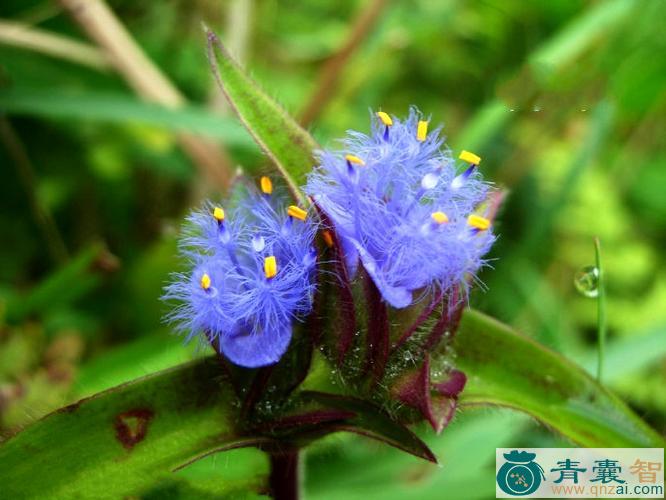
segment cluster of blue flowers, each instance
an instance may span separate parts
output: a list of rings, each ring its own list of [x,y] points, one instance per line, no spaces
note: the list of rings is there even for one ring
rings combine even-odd
[[[428,134],[428,124],[414,108],[407,119],[402,122],[380,111],[373,119],[371,136],[351,131],[343,142],[343,150],[338,152],[325,151],[320,154],[320,165],[310,174],[305,190],[332,222],[343,247],[346,264],[350,275],[354,274],[360,262],[373,280],[385,300],[395,308],[405,308],[419,298],[413,292],[427,292],[435,288],[446,291],[456,284],[464,284],[483,264],[482,258],[494,241],[489,220],[477,212],[487,198],[489,185],[482,180],[477,168],[481,158],[466,151],[460,156],[468,165],[460,172],[449,152],[441,150],[443,142],[438,129]]]
[[[251,188],[228,210],[208,203],[203,210],[194,213],[188,218],[187,233],[181,244],[182,251],[191,267],[187,273],[175,275],[172,283],[166,288],[165,299],[174,299],[181,304],[167,317],[189,334],[188,340],[200,332],[233,363],[246,367],[259,367],[277,362],[287,349],[291,338],[293,321],[303,318],[311,309],[315,286],[316,251],[313,245],[316,227],[308,221],[307,212],[296,206],[284,207],[272,197],[272,182],[265,176],[261,181],[262,194]]]
[[[495,241],[487,215],[481,211],[490,189],[478,172],[479,157],[464,151],[460,157],[467,165],[459,169],[448,151],[442,149],[443,142],[438,129],[428,133],[428,124],[414,108],[404,122],[381,111],[374,116],[371,135],[350,131],[341,151],[324,151],[319,154],[320,164],[310,173],[304,190],[329,221],[341,248],[348,275],[353,277],[361,265],[374,282],[385,301],[395,308],[405,308],[433,290],[443,294],[457,285],[465,286],[484,263],[483,257]],[[313,245],[318,223],[302,209],[293,205],[285,209],[274,197],[269,178],[261,178],[261,192],[251,189],[228,212],[211,204],[189,217],[191,231],[184,237],[182,249],[192,266],[188,273],[177,275],[164,296],[182,303],[169,317],[189,333],[188,339],[201,332],[232,362],[249,368],[276,363],[288,348],[294,320],[302,319],[311,311],[316,280],[317,253]],[[333,241],[327,229],[323,238],[329,244]]]

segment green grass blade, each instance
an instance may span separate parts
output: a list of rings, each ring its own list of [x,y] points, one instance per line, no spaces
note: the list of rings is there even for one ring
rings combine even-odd
[[[605,348],[604,359],[605,373],[604,378],[605,384],[616,384],[656,363],[662,358],[666,356],[666,324],[659,324],[609,343]],[[594,374],[598,363],[598,349],[593,349],[578,355],[577,360],[590,374]]]
[[[25,295],[11,297],[7,304],[7,319],[11,322],[18,322],[33,314],[42,314],[59,308],[71,303],[84,296],[101,283],[102,277],[99,269],[95,269],[95,262],[106,252],[102,244],[94,243],[83,250],[64,265],[57,269]]]
[[[598,353],[597,376],[597,381],[602,382],[602,377],[604,373],[604,361],[607,331],[606,303],[605,284],[605,278],[603,271],[601,252],[601,245],[598,236],[595,240],[595,248],[596,270],[598,274],[598,293],[597,298],[598,316],[597,320],[598,324],[597,328],[598,334]]]
[[[495,405],[513,408],[529,414],[579,445],[589,447],[663,447],[663,439],[630,410],[623,402],[602,386],[581,368],[558,354],[517,333],[493,319],[471,309],[465,313],[455,341],[458,367],[467,373],[469,381],[460,401],[467,405]]]
[[[616,26],[626,21],[634,11],[640,9],[632,0],[610,0],[597,4],[558,32],[554,37],[540,47],[530,58],[530,62],[542,76],[549,77],[560,71],[562,67],[575,61],[581,53],[593,46],[595,42],[613,32]]]
[[[278,104],[263,91],[242,69],[232,58],[214,33],[207,29],[208,43],[208,57],[218,84],[244,125],[261,148],[273,162],[286,181],[295,198],[305,203],[305,198],[298,187],[304,183],[306,175],[314,165],[313,152],[318,146],[312,137]]]
[[[254,147],[250,137],[234,119],[218,116],[200,107],[192,105],[171,109],[157,104],[145,102],[126,94],[109,92],[79,91],[58,89],[30,88],[17,87],[0,89],[0,110],[11,115],[26,115],[55,118],[75,119],[125,124],[131,123],[155,126],[169,131],[194,133],[217,139],[222,139],[227,146],[243,148]]]

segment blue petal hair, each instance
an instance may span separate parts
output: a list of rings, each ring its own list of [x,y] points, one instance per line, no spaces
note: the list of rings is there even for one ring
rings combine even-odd
[[[483,181],[477,169],[480,158],[465,151],[460,157],[468,163],[462,168],[458,168],[448,149],[444,150],[439,128],[427,133],[428,122],[413,108],[404,122],[381,111],[373,115],[371,135],[350,131],[343,141],[341,151],[324,151],[319,153],[319,164],[308,177],[305,190],[332,223],[340,240],[349,274],[354,275],[360,262],[380,291],[385,301],[397,308],[408,307],[421,295],[435,288],[446,291],[458,284],[464,285],[484,263],[483,258],[495,240],[489,223],[480,209],[488,194],[489,184]]]
[[[249,188],[227,211],[208,202],[201,210],[190,215],[181,244],[181,252],[188,260],[188,272],[173,275],[172,282],[165,289],[164,299],[178,301],[179,305],[167,316],[167,320],[176,323],[181,331],[187,332],[187,340],[199,335],[218,348],[229,360],[238,365],[253,368],[276,363],[286,351],[291,338],[293,321],[302,319],[311,311],[315,288],[316,253],[313,243],[317,226],[297,207],[285,207],[269,193],[260,194],[253,188]]]

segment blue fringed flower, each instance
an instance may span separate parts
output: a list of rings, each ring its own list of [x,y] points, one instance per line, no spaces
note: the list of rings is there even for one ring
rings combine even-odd
[[[381,111],[373,117],[371,136],[350,130],[340,152],[325,151],[318,154],[320,163],[309,176],[305,190],[333,224],[340,239],[349,273],[354,274],[360,261],[387,302],[397,308],[406,307],[419,297],[414,292],[426,292],[436,287],[445,292],[458,283],[463,285],[483,264],[483,257],[494,241],[489,221],[480,209],[488,194],[489,185],[482,180],[477,168],[481,158],[464,151],[460,158],[468,164],[459,170],[448,150],[442,150],[443,140],[439,134],[440,128],[428,133],[428,124],[416,109],[411,109],[409,117],[401,121]]]
[[[201,211],[193,213],[189,218],[188,233],[181,243],[182,253],[188,258],[191,267],[187,273],[174,275],[174,280],[166,289],[164,299],[176,299],[181,304],[169,315],[168,320],[176,322],[181,329],[188,332],[188,340],[201,333],[233,363],[246,367],[258,367],[276,363],[287,349],[291,338],[293,321],[303,318],[311,309],[315,286],[316,251],[313,245],[316,226],[307,220],[307,213],[296,206],[284,207],[271,198],[272,186],[268,178],[262,178],[262,194],[251,188],[242,195],[228,212],[209,203]]]

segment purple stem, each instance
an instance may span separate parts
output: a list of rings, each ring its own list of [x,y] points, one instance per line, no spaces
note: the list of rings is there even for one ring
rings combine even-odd
[[[269,484],[271,496],[276,500],[298,500],[299,496],[300,482],[300,461],[299,452],[296,448],[292,450],[285,450],[278,452],[270,453],[270,469]]]

